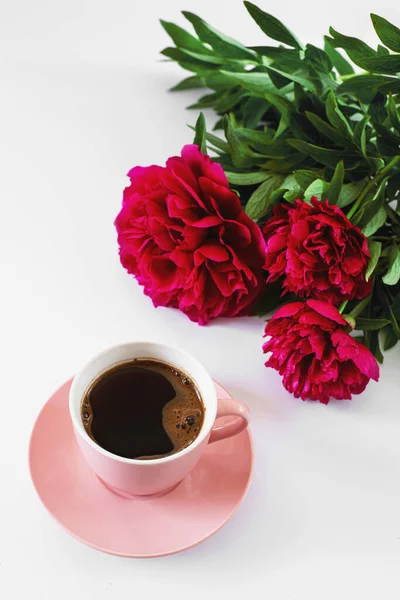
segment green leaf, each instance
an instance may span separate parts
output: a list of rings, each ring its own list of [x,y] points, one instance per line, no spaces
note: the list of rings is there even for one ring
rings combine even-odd
[[[377,214],[384,204],[385,196],[385,189],[387,178],[385,178],[379,185],[372,188],[364,198],[362,203],[359,209],[351,220],[356,225],[361,229],[367,226]]]
[[[373,331],[378,330],[391,323],[388,319],[380,318],[381,319],[364,318],[358,317],[356,320],[356,329],[367,331]]]
[[[271,105],[275,107],[282,116],[275,134],[275,138],[279,138],[285,131],[290,124],[293,136],[304,137],[304,134],[296,118],[295,109],[295,105],[286,98],[277,94],[266,92],[264,95]]]
[[[229,152],[229,144],[223,140],[211,133],[207,132],[206,137],[207,141],[211,144],[216,148],[221,151],[228,154]]]
[[[371,158],[369,159],[371,163],[372,164],[374,169],[376,173],[377,172],[385,167],[385,161],[381,158]]]
[[[219,96],[219,93],[210,93],[212,94],[207,94],[199,98],[197,102],[187,107],[189,109],[199,109],[212,107],[217,100]]]
[[[363,179],[358,181],[343,185],[341,190],[337,204],[338,207],[343,208],[348,205],[355,201],[359,196],[367,183],[365,179]]]
[[[266,92],[264,95],[267,100],[283,115],[289,119],[294,109],[293,104],[286,98],[275,93]]]
[[[248,216],[254,220],[257,220],[265,216],[271,209],[274,204],[271,198],[272,193],[279,188],[284,179],[284,176],[277,174],[272,175],[257,188],[250,197],[246,205],[245,210]]]
[[[371,294],[370,294],[364,298],[359,302],[357,302],[357,303],[351,311],[348,316],[353,318],[354,319],[360,315],[362,314],[366,307],[370,304],[371,300]]]
[[[282,188],[290,189],[296,186],[297,186],[296,178],[295,178],[294,174],[290,174],[286,176],[282,184]]]
[[[240,84],[246,89],[258,95],[263,96],[266,91],[279,92],[272,82],[267,72],[253,72],[253,71],[238,73],[233,73],[229,71],[221,70],[220,72],[222,75],[229,76],[232,81],[236,84]]]
[[[387,187],[386,189],[386,193],[389,200],[393,200],[395,198],[400,196],[400,172],[397,172],[392,175],[388,181]]]
[[[342,112],[340,110],[336,100],[334,92],[331,90],[328,94],[326,102],[326,112],[328,119],[333,127],[338,130],[341,134],[350,138],[351,139],[353,134],[350,126]]]
[[[206,137],[206,140],[219,151],[225,153],[225,154],[229,154],[229,144],[223,140],[211,133],[207,132],[205,133]],[[191,129],[195,132],[195,127],[189,125],[190,129]]]
[[[386,351],[390,349],[396,345],[398,341],[398,338],[394,331],[392,327],[388,327],[385,331],[385,336],[383,346],[384,351]]]
[[[306,161],[306,157],[302,154],[296,153],[296,155],[285,159],[283,158],[269,158],[266,162],[258,165],[264,169],[281,173],[286,174],[292,171],[300,166]]]
[[[331,43],[329,37],[325,36],[324,40],[325,42],[324,48],[326,53],[329,57],[337,71],[341,75],[353,75],[354,71],[353,67],[348,62],[335,48]]]
[[[378,123],[382,123],[386,119],[387,115],[387,111],[385,106],[386,104],[386,97],[383,93],[378,92],[373,99],[369,107],[368,112],[372,119]]]
[[[217,57],[213,55],[202,54],[179,48],[172,47],[168,47],[161,51],[161,54],[178,62],[181,63],[186,61],[193,64],[202,67],[212,68],[216,66],[221,66],[224,62],[222,58]]]
[[[322,50],[311,44],[307,44],[305,52],[305,59],[309,61],[316,70],[321,73],[329,74],[333,67],[332,61],[326,52]]]
[[[283,158],[291,156],[297,152],[288,146],[285,140],[270,138],[274,131],[256,131],[237,127],[236,132],[239,138],[264,156],[267,157],[272,157]]]
[[[168,90],[172,92],[188,90],[205,87],[204,82],[200,76],[194,75],[196,76],[191,76],[184,79],[176,85]]]
[[[241,101],[245,97],[247,97],[247,93],[242,89],[237,89],[233,88],[233,89],[222,91],[214,104],[214,110],[218,113],[223,114],[233,110]]]
[[[387,215],[392,222],[394,226],[396,228],[400,226],[400,215],[392,209],[390,205],[385,203],[384,207]]]
[[[194,138],[193,143],[199,146],[200,151],[204,154],[208,153],[207,152],[206,147],[206,124],[204,114],[200,113],[195,126],[195,134]]]
[[[399,248],[395,245],[393,245],[390,253],[389,260],[389,266],[388,270],[384,276],[382,277],[382,281],[387,285],[393,285],[397,284],[400,279],[400,252]]]
[[[400,321],[400,289],[393,301],[392,306],[391,304],[391,309],[396,318]]]
[[[269,75],[272,82],[275,86],[277,89],[281,90],[282,88],[286,88],[287,86],[291,84],[291,80],[286,77],[286,76],[267,67],[265,67],[265,71],[269,73],[267,74]]]
[[[400,70],[400,55],[395,55],[383,55],[372,57],[364,58],[359,60],[357,64],[364,69],[370,72],[374,73],[391,74],[397,74]]]
[[[285,27],[280,21],[271,15],[263,11],[251,2],[245,1],[244,4],[249,13],[259,26],[264,33],[271,38],[277,41],[279,41],[291,47],[301,49],[302,45],[297,39],[292,32]]]
[[[366,127],[370,119],[371,118],[367,115],[357,122],[354,131],[354,141],[357,146],[361,151],[364,156],[366,156]]]
[[[210,52],[200,41],[182,28],[171,22],[160,20],[162,26],[178,48],[181,48],[195,52],[209,54]]]
[[[306,142],[302,140],[292,139],[288,139],[287,142],[292,146],[301,152],[309,155],[316,161],[324,165],[331,166],[335,166],[343,157],[343,152],[328,149],[317,146]]]
[[[378,91],[385,93],[400,93],[400,80],[397,78],[380,75],[375,75],[363,74],[361,75],[357,75],[346,80],[337,88],[336,93],[338,95],[343,95],[345,94],[354,95],[363,102],[369,103]]]
[[[275,65],[287,72],[292,72],[303,68],[304,64],[299,55],[299,50],[295,50],[282,47],[270,46],[254,46],[250,48],[262,56],[266,56],[274,62],[274,67]]]
[[[196,74],[200,77],[205,77],[209,75],[212,71],[218,68],[218,65],[213,65],[202,62],[196,61],[194,59],[188,60],[181,60],[177,59],[176,61],[179,65],[182,68],[192,72]],[[174,58],[170,60],[175,60]]]
[[[368,246],[370,254],[370,258],[367,267],[365,277],[366,281],[368,281],[373,273],[378,263],[381,254],[382,244],[381,242],[374,241],[370,239],[368,241]]]
[[[230,89],[237,84],[235,82],[229,75],[223,75],[220,71],[211,70],[204,75],[204,79],[207,86],[211,89],[216,91],[220,91]]]
[[[265,171],[254,171],[256,172],[241,173],[237,173],[225,172],[228,182],[232,185],[242,185],[240,186],[254,185],[262,182],[269,178],[271,174]]]
[[[250,97],[246,102],[244,106],[243,113],[243,126],[246,128],[255,129],[259,123],[265,112],[266,112],[270,105],[264,98]]]
[[[302,196],[302,192],[299,186],[297,185],[292,189],[290,189],[285,192],[284,191],[283,197],[287,202],[292,203],[296,200],[301,198]]]
[[[400,132],[400,121],[399,110],[393,97],[392,94],[389,94],[388,101],[388,109],[391,126]]]
[[[343,184],[344,176],[344,164],[341,160],[336,166],[334,173],[329,186],[326,191],[323,195],[322,199],[327,199],[331,205],[337,204]]]
[[[395,308],[396,300],[395,300],[392,305],[388,302],[388,308],[389,310],[392,327],[393,330],[399,340],[400,340],[400,325],[396,318],[395,312],[394,309]]]
[[[316,114],[306,111],[305,110],[305,115],[315,128],[327,138],[335,143],[340,146],[345,147],[349,145],[349,141],[348,137],[343,136],[342,133],[330,125]]]
[[[388,49],[387,48],[383,46],[378,44],[377,49],[377,54],[380,55],[389,55],[390,53]]]
[[[262,147],[266,146],[268,147],[274,139],[274,130],[267,128],[261,130],[238,127],[236,130],[239,136],[245,141],[254,145],[258,145]],[[279,141],[282,147],[284,146],[284,142]],[[288,149],[286,145],[286,150]]]
[[[276,204],[280,202],[283,198],[289,202],[292,202],[298,198],[302,198],[302,192],[300,188],[297,184],[295,178],[293,174],[288,174],[290,175],[286,176],[280,187],[271,194],[271,200]]]
[[[400,52],[400,29],[382,17],[375,14],[371,14],[371,19],[375,30],[378,36],[385,46],[396,52]]]
[[[386,213],[385,208],[381,207],[374,217],[362,229],[362,233],[367,237],[369,237],[375,233],[379,228],[383,226],[386,220]]]
[[[299,84],[304,88],[309,90],[312,92],[316,92],[317,90],[315,83],[312,79],[306,77],[300,76],[294,73],[287,73],[278,69],[271,67],[266,67],[266,70],[270,75],[272,81],[273,72],[274,73],[287,80],[295,82]],[[284,87],[282,85],[278,87]]]
[[[343,48],[353,62],[359,66],[363,66],[359,62],[369,58],[376,57],[376,52],[364,42],[354,37],[343,35],[338,32],[331,27],[328,31],[333,38],[328,38],[330,44],[336,48]]]
[[[383,356],[380,348],[379,331],[373,331],[369,333],[370,341],[370,349],[372,353],[378,362],[381,364],[383,363]]]
[[[255,54],[244,46],[235,40],[214,29],[206,22],[193,13],[184,10],[182,13],[186,19],[191,22],[199,38],[205,43],[209,44],[218,52],[223,56],[228,58],[255,61]]]
[[[288,191],[283,187],[279,187],[281,188],[277,188],[271,195],[271,202],[272,200],[274,206],[278,204],[283,199],[285,194]]]
[[[400,154],[400,136],[394,133],[387,127],[382,125],[377,122],[374,122],[374,127],[376,131],[379,135],[376,136],[376,144],[378,149],[381,154],[388,157],[391,156],[396,156]]]
[[[229,151],[233,164],[238,168],[248,168],[254,166],[264,158],[263,155],[258,154],[250,150],[247,145],[243,143],[237,134],[235,129],[231,121],[227,115],[224,121],[225,134],[229,147]]]
[[[294,174],[295,180],[303,192],[318,178],[318,174],[313,171],[309,170],[296,170]]]
[[[329,186],[329,184],[321,179],[317,179],[312,182],[304,192],[304,201],[309,204],[312,197],[316,196],[320,201],[327,190]]]

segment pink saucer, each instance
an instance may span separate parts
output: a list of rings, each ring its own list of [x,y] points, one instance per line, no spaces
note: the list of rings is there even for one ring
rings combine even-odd
[[[149,499],[125,499],[108,490],[93,473],[81,455],[74,436],[68,409],[68,393],[72,381],[68,381],[51,397],[40,412],[32,433],[29,456],[31,477],[38,494],[47,509],[68,532],[85,544],[107,553],[127,557],[154,557],[172,554],[189,548],[208,538],[222,527],[237,510],[245,496],[251,480],[253,461],[253,451],[251,435],[248,429],[238,435],[208,446],[195,469],[174,489],[165,495]],[[231,397],[216,383],[219,397],[226,398]]]

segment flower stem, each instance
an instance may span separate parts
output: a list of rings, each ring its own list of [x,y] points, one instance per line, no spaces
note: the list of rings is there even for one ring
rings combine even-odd
[[[360,302],[355,307],[349,314],[351,317],[356,318],[365,308],[369,303],[371,299],[372,295],[373,294],[370,294]]]
[[[347,214],[347,218],[350,220],[365,198],[369,193],[373,187],[381,182],[400,161],[400,155],[393,158],[384,168],[378,171],[373,179],[371,179],[362,192]]]
[[[342,314],[348,302],[348,300],[342,302],[338,309],[339,313]]]

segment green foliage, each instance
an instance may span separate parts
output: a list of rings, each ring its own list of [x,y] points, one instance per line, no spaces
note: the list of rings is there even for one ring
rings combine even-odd
[[[381,253],[382,243],[378,241],[369,240],[368,244],[370,255],[370,259],[367,268],[365,278],[368,282],[378,263]]]
[[[246,205],[246,212],[252,219],[257,220],[268,214],[268,213],[276,202],[272,195],[274,191],[280,188],[280,186],[284,179],[282,175],[275,174],[270,176],[267,180],[260,184],[250,197]]]
[[[269,37],[277,41],[279,41],[294,48],[301,49],[302,47],[300,43],[294,35],[277,19],[271,15],[263,11],[251,2],[245,1],[244,4],[250,14],[265,34]]]
[[[372,331],[381,329],[391,322],[387,319],[375,319],[361,318],[361,317],[356,319],[356,328],[361,329],[365,331]]]
[[[371,19],[376,32],[379,37],[384,45],[388,48],[396,52],[400,52],[400,29],[382,17],[375,14],[371,14]]]
[[[387,273],[382,277],[382,281],[387,285],[393,286],[393,285],[397,284],[400,279],[400,253],[399,249],[397,245],[393,245],[390,252],[389,257],[389,261]]]
[[[264,45],[248,47],[220,32],[198,16],[188,12],[183,13],[193,32],[167,21],[160,21],[173,44],[161,53],[191,73],[171,90],[176,91],[203,89],[200,98],[190,108],[199,110],[212,109],[219,116],[214,129],[223,130],[217,135],[206,130],[204,118],[201,114],[195,126],[195,141],[205,152],[206,146],[225,170],[229,183],[238,194],[248,216],[261,223],[268,219],[274,206],[280,202],[293,202],[298,198],[306,202],[314,195],[346,211],[348,218],[367,236],[370,257],[365,276],[374,285],[371,295],[360,301],[351,301],[349,305],[357,317],[356,326],[364,330],[363,341],[380,361],[383,351],[393,347],[400,338],[400,29],[381,16],[371,14],[372,24],[380,41],[371,47],[362,40],[331,28],[322,47],[301,43],[293,32],[275,17],[247,0],[244,7],[265,36]],[[278,281],[254,310],[261,315],[283,303],[280,285]]]
[[[198,145],[200,149],[203,153],[206,153],[206,124],[204,115],[201,112],[196,123],[195,130],[195,134],[194,138],[193,143]]]

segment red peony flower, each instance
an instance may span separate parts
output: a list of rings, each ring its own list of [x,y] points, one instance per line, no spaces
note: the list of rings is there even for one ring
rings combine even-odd
[[[230,190],[223,168],[201,152],[196,145],[187,145],[182,150],[181,157],[171,157],[165,166],[135,167],[128,173],[132,184],[125,189],[122,208],[115,221],[122,265],[135,276],[155,305],[176,307],[188,315],[191,320],[204,324],[214,317],[232,317],[248,313],[253,303],[263,289],[263,268],[265,261],[265,245],[260,228],[243,212],[238,196]]]
[[[265,364],[277,370],[282,377],[284,387],[296,397],[318,401],[327,404],[330,398],[341,399],[351,399],[351,394],[359,394],[364,390],[370,378],[379,381],[379,368],[376,360],[368,349],[348,334],[349,325],[335,307],[324,302],[309,299],[305,302],[296,302],[285,305],[279,309],[266,325],[265,336],[272,336],[263,346],[264,353],[271,352],[271,356]]]
[[[365,273],[370,256],[367,240],[358,227],[354,226],[339,208],[313,197],[310,205],[300,200],[294,205],[281,204],[273,209],[273,216],[264,225],[263,232],[267,245],[267,256],[266,267],[269,272],[268,283],[283,277],[283,290],[296,293],[299,297],[311,297],[329,302],[336,305],[345,300],[362,299],[371,292],[371,282],[365,282]]]

